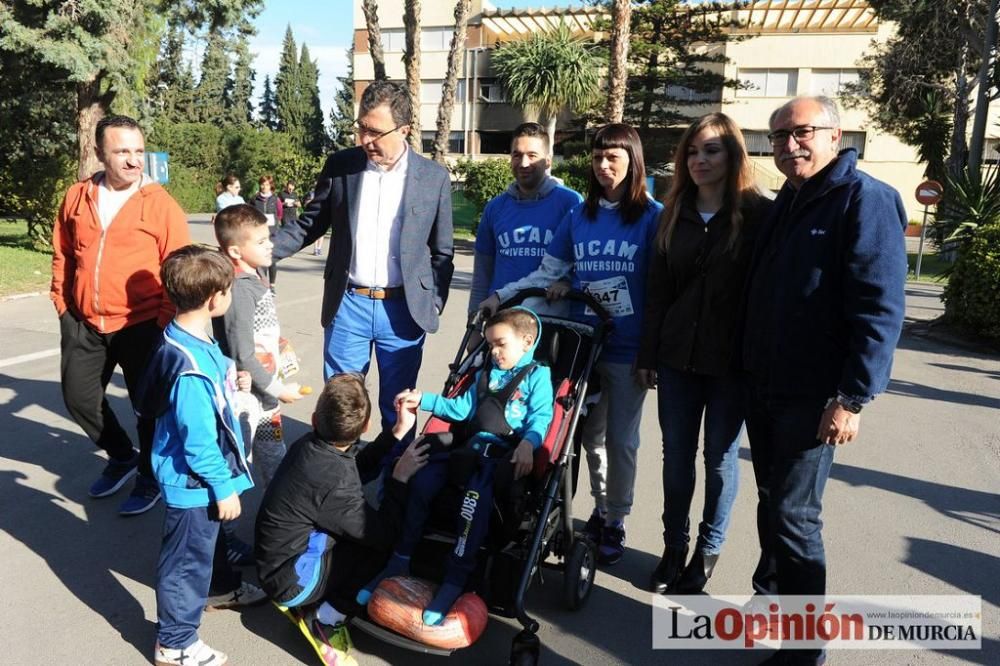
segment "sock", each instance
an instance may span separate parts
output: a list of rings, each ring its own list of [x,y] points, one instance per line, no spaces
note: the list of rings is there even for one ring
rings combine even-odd
[[[385,568],[362,589],[358,593],[355,600],[360,606],[366,606],[374,591],[382,580],[389,577],[408,574],[409,570],[410,557],[401,555],[394,552]]]
[[[327,602],[323,602],[316,610],[316,617],[318,621],[325,625],[334,626],[344,621],[347,616],[340,612]]]
[[[425,625],[433,626],[441,623],[455,602],[462,592],[462,587],[451,583],[443,583],[435,596],[423,613],[423,621]]]

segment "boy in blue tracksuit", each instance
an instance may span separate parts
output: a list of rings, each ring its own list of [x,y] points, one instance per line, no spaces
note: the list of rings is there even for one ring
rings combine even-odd
[[[252,486],[240,429],[232,408],[236,382],[235,364],[223,355],[217,343],[205,332],[212,318],[222,315],[230,305],[234,268],[220,253],[191,244],[172,253],[160,268],[163,287],[178,311],[174,320],[166,327],[137,393],[136,412],[156,421],[151,464],[167,505],[156,582],[158,632],[153,662],[158,666],[193,663],[214,666],[226,663],[226,655],[209,647],[198,638],[197,631],[204,608],[231,608],[261,601],[266,597],[261,589],[242,581],[226,560],[224,543],[218,540],[220,521],[237,519],[241,510],[239,494]]]
[[[490,359],[467,391],[453,398],[413,391],[405,392],[396,397],[405,407],[416,406],[450,422],[469,421],[474,434],[465,445],[479,454],[476,469],[464,485],[465,493],[458,521],[458,539],[449,559],[442,585],[423,615],[424,624],[435,625],[442,621],[462,591],[475,563],[476,553],[487,535],[492,507],[494,474],[498,463],[509,456],[516,479],[529,474],[533,466],[535,452],[542,444],[553,416],[553,390],[549,368],[535,363],[533,357],[541,332],[541,323],[533,312],[525,308],[510,308],[496,313],[486,324],[485,335],[491,349]],[[421,536],[431,502],[447,482],[449,453],[432,454],[429,463],[412,477],[403,532],[388,566],[359,593],[357,603],[365,604],[382,578],[408,573],[410,557]]]

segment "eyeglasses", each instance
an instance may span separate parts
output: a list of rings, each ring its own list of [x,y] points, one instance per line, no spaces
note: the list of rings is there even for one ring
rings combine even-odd
[[[355,122],[354,127],[354,133],[360,138],[368,137],[373,141],[377,141],[386,136],[398,130],[406,125],[405,123],[388,130],[382,131],[368,127],[358,122]]]
[[[807,125],[795,127],[791,130],[777,130],[767,135],[767,137],[772,146],[782,146],[787,144],[789,137],[794,137],[797,143],[811,140],[817,130],[831,130],[836,128],[830,127],[813,126]]]

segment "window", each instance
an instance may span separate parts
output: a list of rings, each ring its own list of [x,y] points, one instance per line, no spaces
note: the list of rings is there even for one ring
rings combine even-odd
[[[482,101],[493,103],[501,103],[507,101],[502,86],[497,82],[493,80],[482,80],[480,83],[479,96]]]
[[[743,136],[748,155],[753,156],[769,156],[773,154],[772,147],[767,136],[768,131],[743,130]]]
[[[421,82],[421,103],[428,103],[439,104],[443,98],[443,80],[426,80]],[[465,99],[465,92],[464,81],[460,79],[456,81],[455,103],[459,104],[463,103]]]
[[[859,83],[858,69],[813,69],[812,72],[810,93],[814,95],[824,95],[830,97],[838,97],[847,85]]]
[[[502,132],[486,131],[479,131],[480,148],[479,152],[482,154],[497,154],[508,155],[510,150],[512,135],[511,131]]]
[[[450,154],[465,154],[465,141],[464,132],[460,131],[452,131],[449,135],[448,150]],[[422,152],[427,153],[432,153],[436,131],[421,131]]]
[[[737,77],[745,87],[738,90],[737,95],[743,97],[790,97],[795,96],[797,90],[798,74],[798,69],[740,69]]]
[[[665,89],[665,97],[669,100],[681,103],[687,103],[698,104],[696,103],[719,101],[721,98],[721,88],[706,92],[698,92],[688,87],[679,85],[667,85]]]
[[[384,52],[401,52],[405,50],[405,31],[402,29],[382,29],[381,36],[382,47]]]
[[[1000,163],[1000,139],[994,138],[986,138],[983,148],[982,160],[984,164],[996,164]]]
[[[864,159],[865,155],[866,133],[858,131],[843,131],[841,136],[840,149],[851,148],[855,148],[858,153],[858,159]]]
[[[421,51],[449,51],[454,29],[449,28],[423,28],[421,31]]]

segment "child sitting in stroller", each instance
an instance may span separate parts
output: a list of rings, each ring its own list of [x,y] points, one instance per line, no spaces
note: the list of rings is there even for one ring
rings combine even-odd
[[[498,311],[485,324],[485,337],[490,347],[490,356],[467,391],[453,398],[406,390],[396,398],[407,409],[419,408],[449,421],[468,421],[473,434],[465,445],[468,452],[475,452],[475,470],[465,483],[457,524],[458,539],[451,553],[441,587],[423,614],[424,625],[440,624],[462,591],[474,566],[476,553],[487,536],[493,501],[494,474],[499,463],[509,457],[515,480],[532,471],[535,450],[541,446],[553,416],[553,393],[549,368],[535,363],[533,356],[541,334],[541,322],[531,310],[519,306]],[[365,606],[382,578],[409,574],[410,558],[422,535],[432,501],[448,482],[450,451],[431,454],[428,464],[412,477],[401,537],[386,568],[358,593],[357,602]]]

